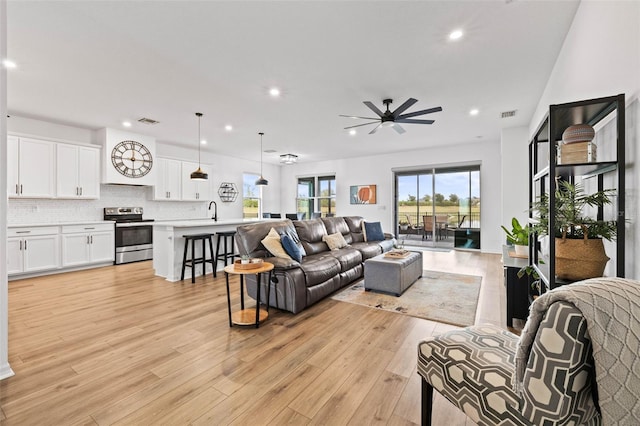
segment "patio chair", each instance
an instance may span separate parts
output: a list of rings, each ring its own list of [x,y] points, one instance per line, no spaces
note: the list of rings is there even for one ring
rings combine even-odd
[[[408,224],[408,234],[414,234],[412,233],[418,234],[418,233],[421,229],[421,227],[420,226],[416,224],[414,225],[411,220],[411,216],[410,215],[406,215],[406,217]]]

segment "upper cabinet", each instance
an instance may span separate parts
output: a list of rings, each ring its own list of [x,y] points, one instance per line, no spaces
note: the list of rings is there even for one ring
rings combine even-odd
[[[57,194],[57,198],[75,198],[94,199],[99,198],[100,180],[100,150],[97,148],[63,144],[57,144],[56,155],[56,172]]]
[[[168,200],[172,201],[181,200],[181,182],[182,178],[181,171],[181,161],[177,160],[162,158],[157,158],[155,162],[157,167],[158,175],[154,189],[154,199],[160,201]]]
[[[8,193],[9,197],[40,198],[53,198],[55,194],[55,143],[48,141],[12,136],[8,136],[7,143]]]
[[[190,174],[199,167],[207,174],[211,175],[212,166],[206,164],[202,164],[187,162],[182,162],[182,200],[189,201],[208,201],[211,197],[210,180],[202,181],[195,181],[190,179]]]

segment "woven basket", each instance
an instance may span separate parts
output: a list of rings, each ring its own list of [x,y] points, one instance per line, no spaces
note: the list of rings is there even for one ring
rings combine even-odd
[[[577,239],[555,238],[556,276],[561,279],[572,280],[580,280],[602,276],[609,257],[606,256],[602,239]]]

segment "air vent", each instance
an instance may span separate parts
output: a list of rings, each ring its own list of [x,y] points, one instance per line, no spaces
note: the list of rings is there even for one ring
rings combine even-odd
[[[512,117],[516,115],[517,110],[514,110],[510,111],[506,111],[501,113],[501,118],[507,118]]]
[[[160,122],[149,118],[147,118],[144,117],[137,120],[138,122],[149,125],[154,125],[159,123]]]

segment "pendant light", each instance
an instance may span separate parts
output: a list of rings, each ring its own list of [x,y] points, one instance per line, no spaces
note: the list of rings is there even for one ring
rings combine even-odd
[[[256,179],[255,185],[261,186],[265,186],[268,185],[268,181],[263,177],[263,161],[262,157],[263,153],[263,145],[262,138],[264,134],[263,132],[259,132],[260,138],[260,154],[261,172],[260,177],[257,181]]]
[[[201,150],[200,125],[200,121],[203,114],[201,113],[194,113],[198,118],[198,168],[196,171],[192,172],[190,176],[191,180],[202,181],[208,180],[208,174],[201,169],[200,162],[201,158],[200,154]]]

